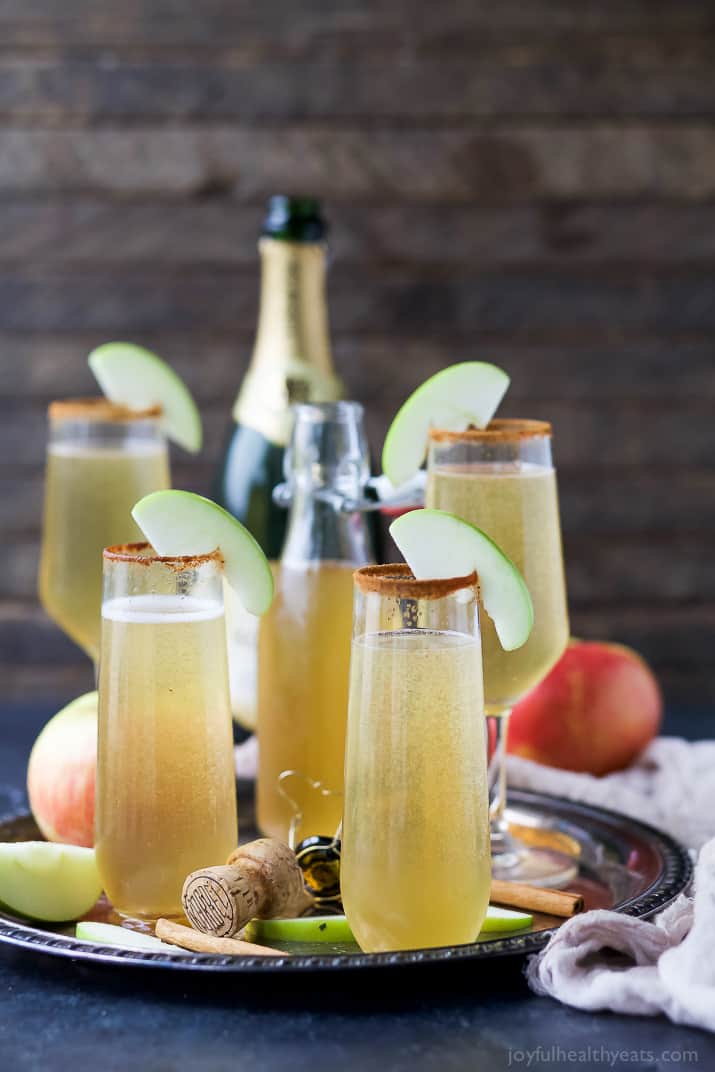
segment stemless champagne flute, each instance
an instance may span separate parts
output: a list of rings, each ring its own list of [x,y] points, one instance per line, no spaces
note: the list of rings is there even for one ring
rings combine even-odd
[[[224,613],[222,599],[222,560],[219,552],[193,557],[161,558],[146,543],[107,548],[104,552],[104,590],[99,691],[99,731],[95,845],[98,868],[106,891],[116,910],[124,916],[147,919],[181,914],[181,887],[187,875],[200,867],[224,861],[237,844],[237,819]]]
[[[485,613],[481,622],[484,663],[485,712],[492,717],[497,733],[491,773],[495,793],[492,809],[492,865],[494,877],[547,885],[567,882],[577,870],[572,857],[547,848],[529,848],[510,835],[505,818],[506,795],[505,754],[508,716],[514,704],[544,677],[566,648],[569,632],[556,480],[551,454],[551,426],[547,422],[524,420],[493,420],[486,429],[453,432],[431,429],[429,441],[427,505],[455,514],[485,531],[514,562],[526,580],[534,605],[534,626],[529,640],[518,650],[506,651],[500,645],[492,622]]]
[[[341,874],[343,902],[352,930],[362,949],[369,952],[468,943],[476,939],[486,912],[490,888],[489,822],[477,576],[416,581],[406,565],[367,566],[355,572],[355,596],[346,759]]]
[[[97,663],[99,650],[102,582],[102,549],[112,544],[142,538],[129,510],[145,493],[170,487],[167,444],[160,426],[161,410],[157,407],[137,412],[99,398],[52,402],[49,408],[49,439],[47,453],[42,547],[39,580],[39,597],[49,616]]]

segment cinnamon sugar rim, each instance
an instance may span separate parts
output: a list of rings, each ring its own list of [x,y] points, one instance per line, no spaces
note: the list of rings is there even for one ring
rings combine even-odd
[[[145,542],[114,545],[103,549],[103,559],[115,562],[124,562],[147,566],[159,563],[178,570],[182,570],[197,567],[208,562],[214,562],[223,567],[223,556],[218,548],[208,553],[183,556],[158,556],[149,542]]]
[[[389,597],[423,599],[435,599],[444,597],[466,588],[475,588],[478,592],[478,578],[475,570],[470,575],[449,578],[417,580],[408,565],[392,563],[366,566],[354,571],[353,576],[355,584],[360,591]]]
[[[161,416],[163,411],[161,405],[156,405],[137,410],[121,404],[113,403],[104,397],[91,397],[51,401],[48,407],[48,416],[50,420],[72,420],[77,419],[101,422],[126,422],[157,418]]]
[[[552,436],[552,426],[550,422],[538,420],[501,418],[492,420],[486,428],[480,429],[471,427],[462,431],[453,431],[437,428],[430,428],[428,433],[430,441],[437,442],[500,442],[517,441],[525,439]]]

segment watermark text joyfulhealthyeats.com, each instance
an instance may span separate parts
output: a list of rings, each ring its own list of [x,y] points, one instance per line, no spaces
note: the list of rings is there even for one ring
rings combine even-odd
[[[547,1047],[539,1046],[532,1049],[523,1049],[511,1047],[507,1050],[508,1068],[533,1068],[542,1065],[553,1067],[561,1064],[565,1066],[572,1064],[602,1064],[606,1068],[616,1068],[628,1063],[660,1065],[696,1065],[700,1058],[696,1049],[678,1049],[664,1050],[657,1054],[654,1050],[642,1049],[612,1049],[605,1046],[577,1048],[568,1048],[555,1044]]]

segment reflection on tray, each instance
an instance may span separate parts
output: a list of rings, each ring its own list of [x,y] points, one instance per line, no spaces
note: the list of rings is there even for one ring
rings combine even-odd
[[[550,848],[567,854],[576,858],[581,857],[581,845],[575,838],[559,831],[509,822],[508,827],[510,832],[519,840],[531,846]]]

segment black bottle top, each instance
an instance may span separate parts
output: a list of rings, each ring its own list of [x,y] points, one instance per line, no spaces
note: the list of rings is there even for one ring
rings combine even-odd
[[[267,213],[261,232],[262,236],[296,242],[318,242],[324,239],[327,233],[327,225],[321,213],[320,203],[316,199],[307,197],[292,197],[284,195],[274,195],[269,200]]]

